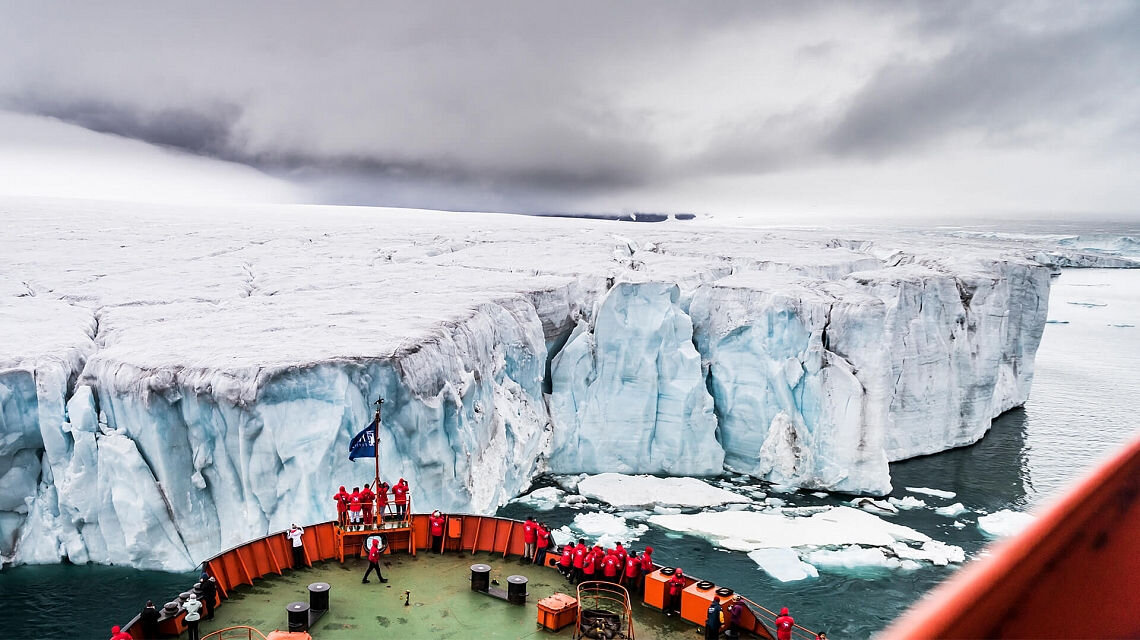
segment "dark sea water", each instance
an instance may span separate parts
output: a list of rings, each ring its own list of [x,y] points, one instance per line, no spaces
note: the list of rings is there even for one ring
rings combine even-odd
[[[1140,387],[1140,271],[1069,270],[1054,280],[1049,318],[1060,323],[1047,324],[1039,353],[1031,398],[1025,407],[1000,416],[987,436],[974,446],[894,464],[891,470],[896,496],[906,495],[905,486],[924,486],[953,491],[971,513],[957,518],[968,525],[960,530],[930,509],[903,511],[891,520],[962,548],[972,557],[989,542],[974,524],[979,513],[1009,508],[1024,510],[1051,498],[1137,433],[1135,396]],[[885,626],[925,592],[951,575],[955,568],[927,567],[911,572],[866,569],[839,573],[821,570],[819,578],[784,584],[771,578],[742,553],[721,551],[702,539],[651,529],[633,546],[653,545],[657,562],[681,564],[688,572],[731,586],[768,607],[790,606],[798,621],[835,639],[868,637]],[[194,574],[177,574],[95,566],[14,567],[0,572],[0,637],[73,638],[107,638],[112,624],[128,621],[149,597],[159,603],[191,585]],[[841,504],[841,499],[797,494],[782,496],[794,505]],[[552,525],[568,524],[579,511],[560,507],[542,515]],[[531,513],[520,505],[507,505],[500,514],[517,517]],[[932,507],[946,503],[927,499]]]

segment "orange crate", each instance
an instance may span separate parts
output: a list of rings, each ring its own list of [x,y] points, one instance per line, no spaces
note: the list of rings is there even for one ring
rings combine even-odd
[[[714,598],[720,601],[722,608],[727,608],[727,604],[734,596],[716,596],[716,584],[704,590],[699,587],[700,582],[694,582],[686,587],[681,593],[681,618],[698,625],[703,625],[707,617],[707,611]]]
[[[539,601],[537,607],[538,612],[537,616],[539,625],[550,631],[558,631],[574,623],[577,617],[578,605],[576,598],[561,593],[557,593]]]

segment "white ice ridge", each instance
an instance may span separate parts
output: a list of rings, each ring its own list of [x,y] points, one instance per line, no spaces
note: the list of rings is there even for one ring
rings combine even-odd
[[[786,486],[882,494],[891,489],[886,461],[963,444],[980,438],[995,415],[1026,400],[1047,305],[1050,267],[1066,256],[1078,262],[1092,249],[1061,245],[1056,238],[968,238],[890,231],[731,228],[695,222],[644,224],[503,215],[337,207],[210,207],[4,198],[0,280],[0,555],[18,562],[94,561],[181,570],[250,536],[332,517],[334,489],[361,485],[373,476],[370,460],[346,463],[347,441],[370,420],[376,398],[385,397],[380,464],[385,479],[408,478],[416,509],[489,513],[520,492],[542,471],[714,476],[727,466]]]
[[[585,478],[578,483],[578,492],[582,495],[624,509],[659,506],[692,508],[717,506],[732,503],[750,503],[750,498],[714,486],[695,478],[663,478],[645,475],[633,476],[615,473],[604,473]]]
[[[947,499],[951,499],[957,496],[955,492],[923,487],[906,487],[905,489],[910,492],[922,494]]]

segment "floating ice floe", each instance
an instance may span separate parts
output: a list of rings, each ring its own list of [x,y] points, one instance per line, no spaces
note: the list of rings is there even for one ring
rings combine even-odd
[[[647,475],[628,475],[616,473],[603,473],[584,478],[578,484],[578,492],[582,495],[622,508],[665,506],[693,508],[704,508],[733,503],[747,503],[752,501],[747,497],[716,487],[696,478],[684,477],[661,478]]]
[[[958,529],[964,529],[967,525],[961,521],[956,520],[952,524],[952,526]]]
[[[898,513],[898,508],[888,501],[872,499],[872,498],[863,497],[857,498],[850,503],[853,506],[872,513],[885,513],[894,514]]]
[[[842,569],[883,568],[890,569],[913,570],[920,568],[921,564],[915,560],[898,558],[889,554],[886,550],[876,547],[871,548],[856,546],[852,546],[836,550],[824,549],[817,550],[807,553],[807,559],[814,565],[830,568]]]
[[[883,566],[893,568],[913,568],[904,561],[924,561],[939,565],[964,561],[964,552],[958,547],[933,540],[928,536],[911,528],[889,522],[879,517],[852,507],[835,507],[809,516],[793,517],[777,512],[733,511],[711,512],[696,514],[650,516],[650,523],[670,530],[702,537],[721,547],[749,553],[758,549],[793,548],[804,550],[802,560],[815,566]],[[822,554],[818,563],[815,554],[824,551],[831,552]],[[865,547],[874,547],[871,552],[858,550]]]
[[[578,484],[582,479],[586,478],[588,474],[577,474],[575,475],[557,475],[551,476],[554,482],[567,492],[576,492]]]
[[[954,492],[922,487],[906,487],[906,490],[911,492],[949,499],[956,497],[956,493]]]
[[[554,487],[544,487],[535,490],[528,494],[519,497],[511,502],[528,506],[539,511],[548,511],[554,508],[563,502],[566,497],[565,492],[558,488]]]
[[[955,502],[957,503],[935,509],[935,513],[946,517],[955,518],[962,514],[967,512],[968,510],[961,502]]]
[[[1033,515],[1026,513],[1009,510],[1002,510],[995,513],[979,517],[977,524],[979,529],[987,535],[995,537],[1006,537],[1018,534],[1036,519]]]
[[[630,526],[625,518],[605,513],[585,513],[576,515],[572,523],[559,529],[565,534],[569,534],[573,537],[586,537],[594,540],[596,544],[606,547],[612,547],[618,542],[626,544],[636,540],[648,530],[647,525],[641,524]]]
[[[796,551],[790,548],[765,548],[752,551],[748,553],[748,557],[758,564],[764,571],[774,578],[783,582],[796,581],[811,577],[818,577],[818,571],[813,565],[803,562]]]
[[[888,502],[898,508],[906,510],[912,509],[923,508],[927,506],[923,500],[910,496],[905,496],[901,499],[892,497],[888,498]]]

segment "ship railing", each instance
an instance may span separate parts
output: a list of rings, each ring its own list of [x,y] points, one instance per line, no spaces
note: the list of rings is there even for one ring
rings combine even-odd
[[[233,626],[212,632],[202,637],[202,640],[266,640],[266,636],[256,629],[248,626]]]
[[[769,629],[776,630],[775,620],[779,617],[778,614],[758,604],[746,597],[741,596],[741,598],[751,610],[757,621],[761,622]],[[817,633],[800,625],[796,624],[792,630],[792,636],[793,640],[815,640]]]
[[[578,610],[574,638],[583,638],[583,628],[584,616],[590,611],[606,612],[618,616],[619,621],[618,628],[623,635],[617,637],[633,640],[634,636],[633,618],[629,594],[625,588],[619,585],[602,581],[584,581],[577,586]]]

